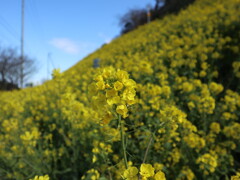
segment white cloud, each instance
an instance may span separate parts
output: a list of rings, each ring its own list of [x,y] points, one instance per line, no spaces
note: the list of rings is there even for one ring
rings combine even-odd
[[[50,43],[52,45],[57,48],[62,50],[67,53],[72,54],[78,54],[80,52],[80,48],[78,44],[71,40],[67,38],[55,38],[51,40]]]

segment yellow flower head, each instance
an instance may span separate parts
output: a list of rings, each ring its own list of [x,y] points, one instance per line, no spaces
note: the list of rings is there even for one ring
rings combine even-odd
[[[154,169],[151,164],[141,164],[140,170],[140,174],[144,177],[146,177],[146,178],[154,176]]]
[[[113,89],[109,90],[106,91],[106,96],[107,98],[117,96],[118,95],[117,91],[116,91]]]
[[[124,90],[123,95],[123,99],[127,101],[133,101],[135,98],[134,99],[136,92],[134,89],[128,88]]]
[[[219,123],[214,122],[212,123],[211,123],[210,127],[211,131],[217,134],[221,131],[221,128]]]
[[[159,163],[154,163],[154,169],[157,171],[161,171],[163,169],[164,165]]]
[[[96,84],[98,90],[104,90],[105,89],[105,85],[104,81],[98,81]]]
[[[129,115],[127,115],[128,110],[126,106],[127,105],[118,105],[116,109],[116,112],[121,115],[122,115],[124,119],[125,118]]]
[[[116,74],[116,75],[119,81],[120,80],[121,81],[125,79],[129,79],[127,78],[129,77],[127,72],[122,70],[118,70]]]
[[[231,176],[231,180],[240,180],[240,172],[236,172],[238,173],[234,176]]]
[[[60,77],[61,77],[61,73],[59,67],[58,69],[54,69],[52,73],[53,80],[54,79]]]
[[[166,180],[165,174],[161,171],[160,171],[156,173],[154,177],[155,180]]]
[[[116,104],[120,102],[120,97],[118,96],[114,96],[116,97],[112,97],[107,99],[107,103],[110,105]]]
[[[123,83],[126,87],[135,88],[136,86],[136,82],[134,80],[130,79],[125,79],[124,78]]]
[[[138,169],[135,167],[130,167],[124,171],[124,175],[123,176],[128,180],[132,180],[136,178],[137,179],[138,179],[137,175],[138,173]]]
[[[113,118],[113,116],[111,112],[109,111],[108,111],[103,118],[102,121],[103,124],[108,124]]]
[[[114,71],[115,70],[111,67],[109,68],[104,68],[103,70],[102,77],[106,79],[112,76],[112,75]]]
[[[114,88],[116,91],[120,91],[123,87],[123,84],[121,82],[117,81],[114,83]]]
[[[32,180],[50,180],[49,176],[47,175],[43,176],[35,176],[34,179],[29,179]]]

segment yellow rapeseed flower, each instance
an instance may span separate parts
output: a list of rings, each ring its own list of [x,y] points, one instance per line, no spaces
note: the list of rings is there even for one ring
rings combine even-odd
[[[107,98],[117,96],[118,94],[116,90],[114,89],[110,89],[112,90],[107,90],[106,92],[106,96]]]
[[[124,175],[123,175],[126,179],[127,180],[137,180],[138,178],[137,173],[138,175],[138,169],[137,168],[133,166],[134,167],[130,167],[124,171]]]
[[[217,134],[221,131],[221,128],[219,123],[215,122],[214,122],[212,123],[211,123],[210,127],[211,131]]]
[[[114,83],[114,89],[117,91],[121,90],[123,88],[123,84],[121,82],[117,81]]]
[[[238,173],[234,176],[231,176],[231,180],[240,180],[240,172],[236,172]]]
[[[116,112],[121,115],[122,115],[124,119],[125,118],[129,115],[127,115],[128,110],[126,106],[127,105],[118,105],[116,109]]]
[[[105,85],[104,81],[98,81],[96,84],[96,85],[99,91],[100,90],[104,90],[105,89]]]
[[[154,176],[154,169],[151,164],[141,164],[140,170],[140,174],[144,177],[146,177],[146,178]]]
[[[166,180],[165,174],[161,171],[160,171],[156,173],[154,177],[155,180]]]
[[[47,175],[43,176],[35,176],[34,179],[29,179],[32,180],[50,180],[49,176]]]

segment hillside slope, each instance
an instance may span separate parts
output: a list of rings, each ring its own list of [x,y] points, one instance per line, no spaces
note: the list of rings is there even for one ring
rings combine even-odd
[[[51,179],[138,179],[138,176],[147,179],[214,179],[226,179],[240,171],[240,164],[240,95],[240,0],[198,0],[185,10],[181,11],[178,15],[170,15],[161,20],[153,22],[114,40],[82,60],[64,73],[54,70],[52,80],[41,86],[12,92],[0,92],[0,179],[29,179],[35,176],[48,174]],[[100,59],[100,68],[93,68],[93,62],[96,58]]]

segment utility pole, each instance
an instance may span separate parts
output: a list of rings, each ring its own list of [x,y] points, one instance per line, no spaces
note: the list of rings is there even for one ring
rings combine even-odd
[[[24,0],[22,0],[22,14],[21,18],[22,16],[21,21],[21,65],[20,84],[23,89],[23,85],[24,71]]]

